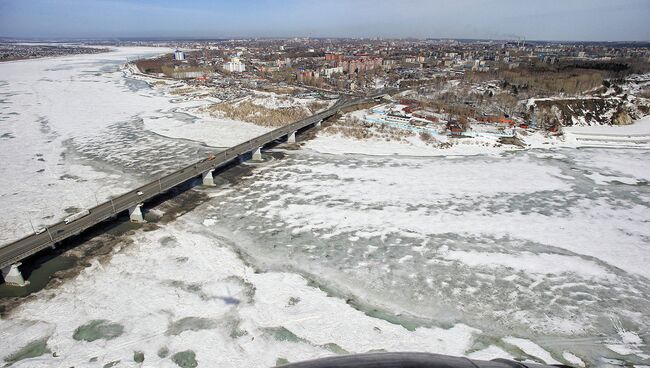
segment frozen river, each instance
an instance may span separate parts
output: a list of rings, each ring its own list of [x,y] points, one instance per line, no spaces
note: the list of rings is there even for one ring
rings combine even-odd
[[[192,354],[202,366],[266,366],[342,352],[416,350],[484,358],[511,357],[538,361],[596,365],[647,364],[650,317],[648,260],[649,175],[644,163],[650,158],[647,150],[564,150],[509,153],[499,157],[411,158],[328,155],[308,151],[287,152],[287,157],[260,165],[239,183],[201,190],[213,198],[173,222],[153,231],[140,231],[114,253],[109,262],[95,262],[79,276],[54,289],[43,290],[0,323],[3,335],[0,351],[8,355],[32,343],[57,353],[20,361],[29,366],[58,364],[88,366],[132,361],[134,351],[143,352],[149,364],[174,367],[174,354]]]
[[[487,156],[451,157],[407,157],[325,154],[306,149],[285,152],[286,157],[259,164],[241,181],[211,189],[196,189],[212,198],[175,221],[150,231],[138,231],[116,248],[109,260],[91,260],[81,274],[55,288],[42,290],[0,319],[0,359],[26,367],[73,366],[77,367],[132,366],[141,352],[146,366],[175,367],[193,360],[206,367],[272,366],[279,363],[348,352],[389,351],[425,351],[489,359],[503,357],[554,363],[599,365],[650,364],[650,186],[650,152],[645,150],[569,149],[523,151]],[[2,205],[20,208],[10,199],[13,191],[42,199],[43,211],[57,208],[51,196],[73,196],[89,188],[130,186],[123,174],[157,168],[147,151],[120,150],[134,141],[144,148],[166,143],[170,165],[176,164],[175,150],[202,148],[198,143],[150,134],[138,121],[172,109],[170,101],[124,79],[116,69],[122,57],[93,56],[96,60],[54,76],[36,78],[36,91],[20,81],[3,84],[1,135],[7,132],[13,137],[1,140],[2,160],[16,164],[2,166]],[[69,99],[89,89],[74,91],[85,83],[111,99],[113,108],[129,98],[138,100],[120,113],[100,107],[83,115],[83,104],[67,103],[62,91],[71,79]],[[3,212],[0,231],[7,238],[13,216]],[[8,66],[0,64],[0,80],[13,78]],[[68,183],[58,177],[72,171],[78,178]],[[32,179],[40,186],[37,190],[19,184]],[[55,174],[36,173],[38,164]],[[60,88],[42,89],[51,83]],[[79,70],[89,70],[82,79]]]
[[[233,145],[261,133],[249,124],[217,124],[213,121],[198,121],[182,111],[204,104],[203,100],[177,101],[177,96],[169,96],[158,90],[152,89],[143,81],[127,78],[121,67],[129,60],[160,54],[171,50],[158,48],[119,48],[107,53],[0,63],[0,180],[0,245],[33,232],[32,227],[37,228],[60,221],[69,214],[94,205],[154,179],[158,175],[205,157],[211,150],[204,143],[183,138],[183,134],[191,134],[195,138],[211,138],[210,143],[220,147]],[[228,139],[212,137],[225,131],[231,132]]]

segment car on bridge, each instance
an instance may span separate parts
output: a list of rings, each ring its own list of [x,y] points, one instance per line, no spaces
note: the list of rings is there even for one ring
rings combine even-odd
[[[90,214],[90,212],[89,210],[86,210],[79,212],[68,217],[64,219],[65,224],[68,224],[81,218]]]

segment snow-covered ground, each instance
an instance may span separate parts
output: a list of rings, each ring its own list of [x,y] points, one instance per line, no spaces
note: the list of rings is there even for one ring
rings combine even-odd
[[[160,135],[172,138],[188,140],[203,143],[212,147],[216,147],[225,148],[234,146],[253,137],[261,135],[269,131],[269,128],[262,127],[254,124],[222,118],[216,118],[202,114],[198,117],[190,115],[178,117],[179,113],[168,112],[157,115],[150,115],[143,118],[145,128]]]
[[[344,136],[337,132],[333,134],[327,130],[319,132],[316,137],[305,144],[305,148],[322,153],[333,154],[353,154],[399,156],[456,156],[479,155],[500,155],[506,152],[519,151],[526,149],[542,149],[575,148],[585,147],[650,149],[650,116],[646,116],[630,125],[618,126],[601,126],[563,127],[563,134],[559,136],[549,135],[538,131],[534,132],[519,130],[516,136],[522,141],[523,147],[499,143],[498,137],[450,138],[443,134],[431,135],[434,141],[428,142],[423,141],[418,134],[406,132],[409,136],[401,140],[395,139],[386,134],[382,135],[377,127],[364,127],[375,136],[364,139],[358,139]],[[358,111],[347,115],[362,119],[365,115],[365,111]]]
[[[315,138],[306,142],[305,148],[323,153],[334,154],[360,154],[378,156],[384,155],[389,156],[444,156],[487,155],[499,155],[508,150],[521,150],[517,147],[500,145],[493,139],[481,138],[463,139],[455,141],[452,145],[442,148],[427,144],[416,135],[407,138],[403,141],[389,140],[378,138],[374,138],[359,140],[340,135],[320,134]]]
[[[641,148],[650,149],[650,115],[642,118],[630,125],[614,126],[598,126],[570,127],[564,128],[567,143],[576,146],[607,147],[618,147]]]

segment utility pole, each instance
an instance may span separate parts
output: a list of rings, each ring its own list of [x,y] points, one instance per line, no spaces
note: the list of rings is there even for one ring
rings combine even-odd
[[[36,232],[36,231],[31,221],[32,220],[28,218],[28,220],[32,229],[35,234]]]
[[[49,236],[51,241],[53,242],[54,241],[52,236],[49,230],[50,229],[46,227],[46,230]]]

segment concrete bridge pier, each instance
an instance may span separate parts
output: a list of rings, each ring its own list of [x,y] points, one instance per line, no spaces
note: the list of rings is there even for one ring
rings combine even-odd
[[[296,132],[294,131],[287,135],[287,143],[296,143]]]
[[[18,286],[22,287],[28,285],[30,281],[25,281],[18,267],[22,264],[19,262],[6,267],[2,269],[2,274],[6,284],[13,286]]]
[[[262,159],[261,146],[254,151],[253,152],[252,156],[252,160],[257,161],[262,161]]]
[[[205,186],[215,186],[214,179],[213,175],[214,169],[206,171],[202,175],[202,184]]]
[[[129,210],[130,221],[136,223],[143,223],[145,222],[141,208],[144,205],[141,203],[133,207],[129,208],[128,212]]]

